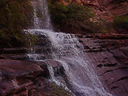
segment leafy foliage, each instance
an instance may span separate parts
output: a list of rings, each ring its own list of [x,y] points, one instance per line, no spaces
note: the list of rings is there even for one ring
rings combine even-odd
[[[52,3],[50,6],[50,11],[52,16],[51,16],[54,22],[59,23],[57,24],[62,24],[66,23],[66,24],[73,20],[81,21],[87,19],[91,18],[91,17],[95,14],[91,13],[91,10],[85,6],[77,5],[76,5],[72,3],[71,3],[67,6],[66,6],[62,3],[56,3],[53,5]]]
[[[39,39],[36,35],[33,35],[28,32],[30,31],[28,31],[24,34],[26,34],[25,42],[26,40],[25,45],[27,49],[28,47],[28,50],[32,53],[35,49],[35,47],[34,47],[36,43]]]
[[[128,16],[122,16],[118,17],[120,16],[115,16],[113,23],[113,26],[115,30],[121,29],[128,30]]]
[[[65,5],[62,3],[54,2],[50,0],[49,1],[49,6],[52,20],[54,23],[55,27],[59,28],[57,29],[62,29],[62,31],[67,31],[68,29],[71,33],[71,30],[73,34],[75,31],[76,29],[76,31],[80,30],[84,30],[83,31],[87,29],[85,27],[90,25],[87,25],[91,23],[90,18],[91,18],[95,15],[92,11],[91,9],[86,6],[78,5],[80,4],[69,3],[69,5]],[[67,30],[65,30],[66,28]]]
[[[53,82],[51,88],[52,86],[52,96],[71,96],[72,94],[62,86],[59,86],[54,83]]]
[[[29,0],[0,0],[0,8],[1,6],[0,13],[0,38],[7,40],[7,41],[15,38],[15,39],[20,41],[24,41],[24,35],[22,33],[22,29],[28,26],[29,24],[29,19],[31,18],[32,10],[31,4]]]

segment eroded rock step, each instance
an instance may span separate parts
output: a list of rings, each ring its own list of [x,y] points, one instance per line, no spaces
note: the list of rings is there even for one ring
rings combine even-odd
[[[12,54],[23,53],[21,54],[26,53],[28,52],[28,49],[26,48],[3,48],[1,49],[0,50],[0,54]]]
[[[128,46],[128,39],[121,40],[109,39],[102,39],[88,38],[80,38],[80,42],[84,45],[84,49],[86,49],[83,51],[88,52],[94,52],[92,51],[97,52],[104,51],[118,48]]]

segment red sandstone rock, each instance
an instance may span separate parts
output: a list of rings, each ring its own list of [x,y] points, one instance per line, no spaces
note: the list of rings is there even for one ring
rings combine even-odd
[[[0,62],[0,96],[3,96],[15,93],[15,92],[25,89],[25,87],[26,87],[34,83],[30,80],[29,79],[29,78],[33,78],[38,76],[39,74],[43,73],[43,70],[37,65],[27,62],[20,61],[14,60],[5,59],[1,59]]]
[[[87,46],[93,51],[86,51],[85,54],[86,54],[86,58],[84,59],[88,60],[89,65],[94,64],[96,70],[98,75],[101,80],[103,84],[109,91],[109,92],[115,96],[128,96],[128,61],[128,35],[126,34],[97,34],[89,36],[89,38],[80,38],[82,44],[83,44],[86,50]],[[103,50],[100,50],[101,48]],[[98,49],[99,47],[100,49]],[[98,51],[95,51],[96,50]]]
[[[53,89],[52,84],[52,82],[48,82],[48,81],[44,75],[48,75],[48,73],[46,69],[46,63],[51,64],[49,65],[53,67],[54,68],[52,69],[57,68],[61,66],[59,63],[59,62],[52,60],[48,60],[45,62],[32,62],[34,63],[20,61],[16,60],[4,59],[0,59],[0,96],[58,96],[53,91],[53,90],[57,92],[58,92],[59,88],[57,89]],[[62,96],[65,96],[63,93],[62,94]],[[70,95],[65,95],[68,96]],[[55,73],[57,73],[56,71]]]
[[[128,34],[98,34],[94,35],[94,38],[105,39],[128,39]]]
[[[6,75],[8,77],[14,78],[15,77],[19,78],[23,76],[26,77],[33,77],[37,76],[40,72],[43,72],[43,70],[38,66],[34,64],[27,62],[20,61],[14,60],[5,59],[1,59],[0,62],[0,73],[1,71],[2,75]]]

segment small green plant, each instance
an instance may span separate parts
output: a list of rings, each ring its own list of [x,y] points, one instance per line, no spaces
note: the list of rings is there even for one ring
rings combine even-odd
[[[113,26],[115,30],[121,29],[128,30],[128,16],[116,16],[114,17]]]
[[[62,86],[59,86],[54,83],[52,83],[52,96],[72,96],[70,92],[68,90],[64,90],[66,89]]]
[[[25,45],[27,49],[28,47],[29,52],[30,51],[34,50],[33,51],[36,49],[32,46],[35,46],[35,43],[40,39],[35,35],[33,35],[28,32],[24,34],[26,35],[25,42],[26,40]],[[31,49],[33,50],[30,50]]]

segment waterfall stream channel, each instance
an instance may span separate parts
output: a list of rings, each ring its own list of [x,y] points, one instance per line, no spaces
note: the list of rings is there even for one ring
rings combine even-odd
[[[32,27],[32,28],[23,30],[26,32],[29,32],[30,34],[35,35],[43,42],[45,42],[46,43],[37,42],[37,44],[31,48],[30,47],[30,52],[27,54],[30,60],[34,61],[41,62],[53,60],[61,64],[63,68],[65,76],[65,79],[64,79],[65,83],[61,82],[62,81],[58,78],[62,78],[60,73],[59,77],[55,75],[55,70],[51,65],[49,62],[47,62],[48,69],[51,76],[51,81],[53,81],[59,86],[65,86],[65,90],[66,89],[70,91],[75,95],[73,96],[112,96],[104,87],[98,76],[95,71],[94,65],[88,62],[88,60],[86,60],[86,56],[83,51],[83,49],[84,49],[82,45],[79,41],[76,35],[72,34],[68,34],[63,32],[54,32],[50,19],[50,16],[48,11],[47,0],[35,0],[31,2],[34,8],[34,23]],[[38,13],[36,12],[40,12],[42,17],[43,18],[38,17],[37,15]],[[39,50],[41,51],[36,51]]]

